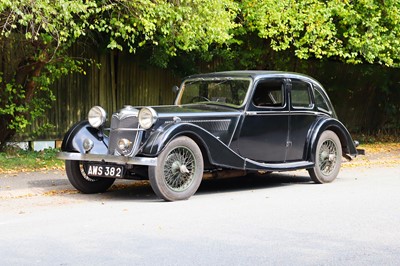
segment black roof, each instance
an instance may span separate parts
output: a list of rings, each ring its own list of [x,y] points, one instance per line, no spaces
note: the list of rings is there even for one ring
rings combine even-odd
[[[280,77],[284,76],[293,78],[306,79],[307,79],[319,84],[320,83],[313,78],[303,74],[292,72],[278,71],[256,70],[237,70],[233,71],[228,71],[197,74],[186,77],[186,79],[207,78],[227,77],[246,78],[250,78],[255,79],[263,77],[271,76]]]

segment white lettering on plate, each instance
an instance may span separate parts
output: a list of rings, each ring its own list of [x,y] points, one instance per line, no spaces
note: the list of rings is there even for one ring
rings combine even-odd
[[[98,167],[97,175],[103,175],[103,167],[101,166]]]
[[[96,176],[103,176],[121,177],[122,175],[122,168],[120,167],[115,167],[105,166],[107,167],[93,165],[89,165],[87,174],[89,175]]]

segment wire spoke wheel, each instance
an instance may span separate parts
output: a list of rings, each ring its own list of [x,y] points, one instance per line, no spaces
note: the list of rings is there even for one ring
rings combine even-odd
[[[315,157],[315,166],[308,170],[311,178],[314,182],[319,183],[328,183],[333,181],[337,176],[339,172],[341,165],[342,149],[340,140],[336,134],[332,131],[326,129],[321,135],[316,148]]]
[[[194,155],[191,150],[190,150],[185,147],[177,147],[170,152],[164,165],[164,174],[166,183],[169,188],[175,191],[184,191],[193,181],[196,164]]]
[[[167,201],[183,200],[191,197],[197,190],[201,182],[203,174],[203,159],[201,151],[197,144],[191,139],[189,137],[181,136],[171,141],[160,154],[157,159],[157,166],[149,166],[149,179],[152,187],[157,196]]]
[[[318,160],[318,164],[322,174],[326,175],[330,175],[335,169],[336,165],[336,159],[338,155],[337,152],[337,148],[335,142],[330,139],[325,141],[324,141],[320,149],[320,151]]]
[[[84,165],[81,161],[79,164],[79,166],[80,172],[82,176],[86,181],[91,182],[96,182],[100,179],[98,179],[91,177],[88,176],[84,169]]]

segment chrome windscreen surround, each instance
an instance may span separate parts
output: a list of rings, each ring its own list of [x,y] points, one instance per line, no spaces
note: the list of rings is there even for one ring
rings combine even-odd
[[[138,117],[139,110],[131,106],[126,106],[118,112],[112,115],[111,122],[109,140],[109,144],[108,153],[112,155],[121,155],[131,157],[136,155],[138,151],[142,139],[143,131],[139,128]],[[121,150],[118,146],[118,142],[122,139],[129,140],[132,144],[129,150]]]

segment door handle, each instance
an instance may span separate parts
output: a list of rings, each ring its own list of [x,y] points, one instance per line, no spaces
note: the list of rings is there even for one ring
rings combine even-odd
[[[250,111],[246,111],[245,114],[248,116],[252,116],[257,115],[257,112]]]

